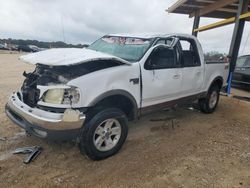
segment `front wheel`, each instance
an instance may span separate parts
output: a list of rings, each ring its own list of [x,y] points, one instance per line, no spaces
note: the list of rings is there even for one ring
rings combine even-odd
[[[209,90],[207,94],[206,98],[199,99],[199,102],[200,110],[205,113],[210,113],[214,112],[218,104],[219,100],[220,92],[219,94],[220,90],[219,87],[217,85],[213,85]]]
[[[93,116],[89,122],[84,126],[83,131],[81,135],[80,142],[79,146],[81,153],[86,154],[90,158],[94,160],[99,160],[107,158],[115,154],[120,150],[126,139],[128,131],[127,119],[125,114],[120,110],[116,108],[109,108],[100,112]]]

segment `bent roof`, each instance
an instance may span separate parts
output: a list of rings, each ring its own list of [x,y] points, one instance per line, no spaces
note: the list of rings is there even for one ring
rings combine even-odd
[[[228,18],[236,16],[238,8],[239,2],[239,0],[179,0],[165,11],[172,13],[187,14],[191,17],[192,17],[196,14],[194,13],[199,11],[201,17],[220,18]],[[250,11],[250,6],[248,6],[248,11]]]
[[[129,33],[119,33],[121,34],[117,33],[119,34],[108,34],[108,36],[111,36],[126,37],[143,38],[145,39],[156,38],[166,37],[173,36],[177,36],[189,38],[194,38],[194,36],[187,34],[172,33],[168,34],[158,33],[131,33],[133,34]]]

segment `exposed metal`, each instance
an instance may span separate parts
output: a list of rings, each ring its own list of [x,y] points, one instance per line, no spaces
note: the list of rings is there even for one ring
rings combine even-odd
[[[27,164],[34,160],[41,152],[42,151],[42,147],[38,146],[33,146],[31,147],[26,147],[18,148],[13,151],[13,154],[29,154],[28,156],[24,158],[23,163]]]

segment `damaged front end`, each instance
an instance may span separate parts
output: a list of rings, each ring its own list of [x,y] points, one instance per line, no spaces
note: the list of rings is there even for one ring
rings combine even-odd
[[[29,133],[42,138],[46,138],[54,140],[71,140],[77,138],[84,123],[86,117],[85,115],[87,108],[82,106],[82,98],[81,89],[73,85],[69,84],[71,81],[82,76],[104,69],[125,64],[130,65],[129,63],[116,57],[85,49],[53,49],[27,55],[20,58],[22,61],[37,65],[34,71],[29,73],[23,72],[25,79],[19,92],[14,92],[10,97],[5,109],[8,117],[15,123],[26,130]]]
[[[47,107],[64,108],[78,108],[82,105],[79,104],[81,95],[80,91],[77,87],[67,85],[68,82],[74,79],[79,77],[96,71],[101,70],[112,67],[121,65],[122,64],[116,61],[99,60],[95,60],[97,61],[88,62],[81,64],[72,65],[68,66],[52,66],[37,64],[35,69],[32,73],[28,73],[24,72],[23,74],[26,78],[23,83],[21,90],[20,96],[23,102],[31,107],[36,107],[43,108]]]
[[[74,92],[70,92],[71,87],[66,85],[70,80],[76,78],[74,77],[80,76],[74,71],[67,71],[73,68],[62,66],[58,67],[54,67],[43,65],[37,65],[35,70],[31,73],[24,72],[25,79],[21,88],[20,96],[23,102],[31,107],[39,107],[39,103],[43,104],[40,106],[46,106],[45,102],[46,103],[51,104],[59,105],[64,103],[72,106],[72,101],[75,103],[79,101],[79,92],[75,95],[70,95]],[[75,98],[77,94],[78,99]],[[73,86],[72,89],[73,91]]]
[[[81,94],[80,89],[73,86],[67,85],[69,81],[80,76],[105,68],[105,63],[99,66],[96,66],[90,63],[86,63],[81,65],[61,66],[50,66],[38,64],[33,72],[29,73],[24,72],[25,79],[20,92],[16,92],[12,94],[6,106],[6,113],[10,119],[30,133],[41,138],[46,138],[56,140],[69,140],[76,139],[85,120],[85,108],[81,108],[80,101]],[[108,64],[108,68],[112,65]]]
[[[6,114],[10,119],[31,134],[41,138],[46,138],[54,140],[69,140],[76,139],[85,120],[85,115],[82,108],[74,108],[79,106],[80,96],[80,91],[77,87],[66,85],[71,80],[90,72],[78,65],[66,66],[52,66],[37,64],[35,70],[30,73],[23,72],[25,79],[21,88],[21,91],[13,93],[6,105]]]

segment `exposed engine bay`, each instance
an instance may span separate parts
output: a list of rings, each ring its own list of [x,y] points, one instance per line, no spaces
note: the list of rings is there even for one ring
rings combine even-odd
[[[107,60],[98,60],[94,61],[88,62],[85,63],[67,66],[51,66],[39,64],[37,64],[35,69],[33,72],[29,73],[24,72],[22,75],[26,77],[21,88],[23,102],[32,107],[35,107],[39,98],[40,94],[40,90],[37,87],[38,85],[43,86],[49,86],[62,84],[66,84],[71,80],[84,75],[100,70],[116,66],[122,65],[121,63],[117,61]]]

